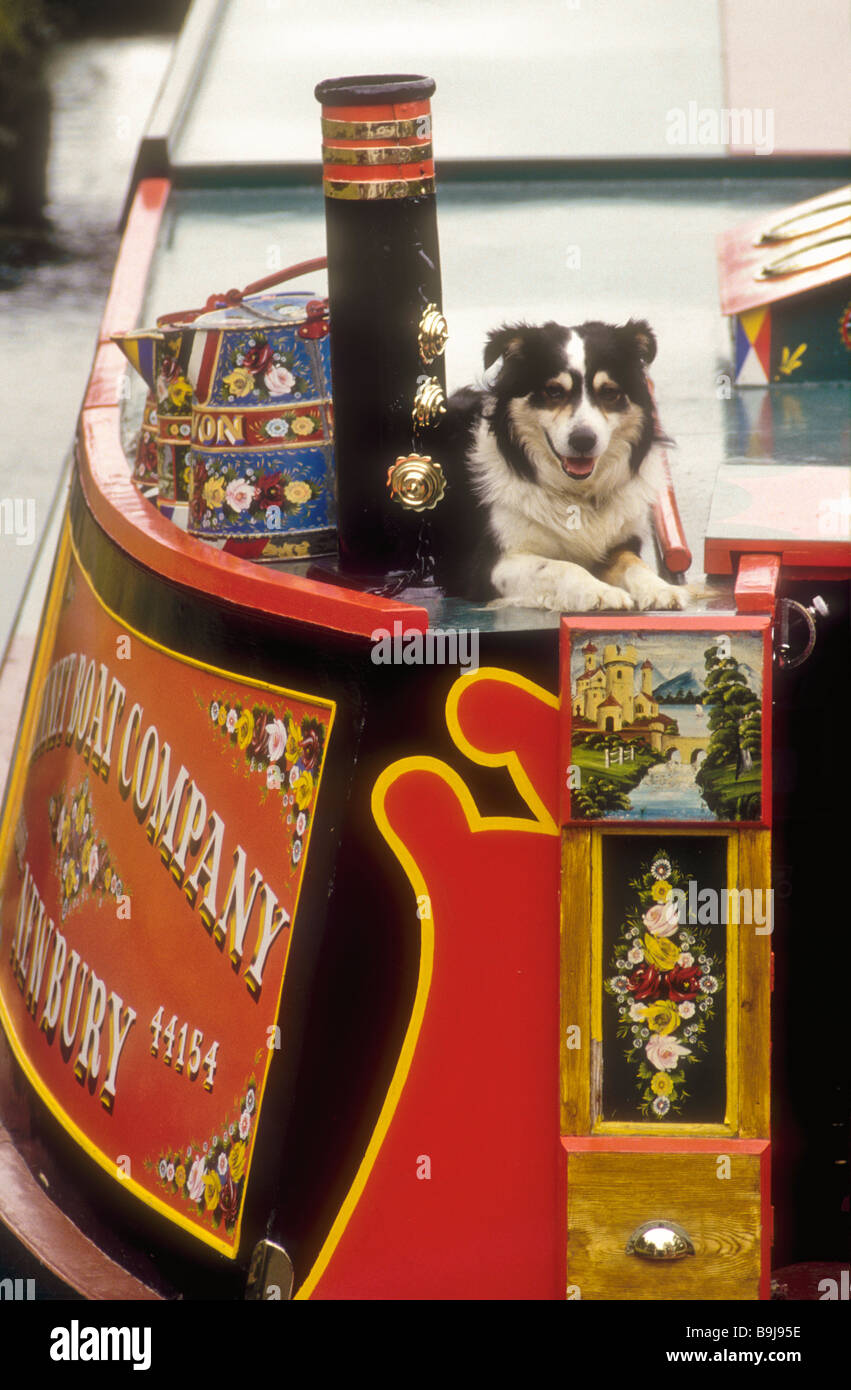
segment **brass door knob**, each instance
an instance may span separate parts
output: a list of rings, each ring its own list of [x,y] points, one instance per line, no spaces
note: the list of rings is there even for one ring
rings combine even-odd
[[[674,1261],[696,1253],[690,1238],[682,1228],[674,1223],[663,1220],[647,1221],[637,1228],[629,1239],[624,1252],[647,1260]]]
[[[446,409],[444,393],[440,384],[435,377],[422,381],[416,392],[412,414],[413,423],[419,427],[431,425],[439,415],[445,414]]]
[[[397,458],[396,463],[388,470],[387,481],[391,496],[405,507],[415,511],[432,510],[444,496],[446,481],[441,465],[429,456],[413,454]]]
[[[449,336],[446,320],[435,304],[429,303],[421,318],[418,329],[418,343],[422,361],[428,366],[438,356],[443,353]]]

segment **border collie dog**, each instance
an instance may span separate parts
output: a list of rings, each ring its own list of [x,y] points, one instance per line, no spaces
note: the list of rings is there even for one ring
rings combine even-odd
[[[641,542],[659,483],[651,449],[656,439],[652,402],[644,370],[656,354],[655,336],[646,321],[631,321],[619,328],[594,321],[567,328],[550,321],[542,326],[508,325],[490,333],[484,355],[485,389],[465,388],[452,395],[435,437],[434,452],[447,473],[446,495],[434,513],[438,544],[437,578],[446,591],[469,599],[570,612],[685,607],[688,590],[667,583],[640,559]]]

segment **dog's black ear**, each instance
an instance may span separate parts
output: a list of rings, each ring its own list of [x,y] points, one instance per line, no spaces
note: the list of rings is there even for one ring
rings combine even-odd
[[[655,359],[657,348],[656,337],[646,320],[630,320],[618,330],[619,335],[628,340],[635,351],[643,367],[649,365]]]
[[[523,324],[507,325],[490,333],[484,350],[484,365],[487,370],[500,357],[506,357],[516,354],[521,351],[524,345],[524,332],[528,326]]]

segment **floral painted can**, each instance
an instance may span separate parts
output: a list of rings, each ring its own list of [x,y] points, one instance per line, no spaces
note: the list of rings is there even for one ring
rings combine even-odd
[[[192,389],[185,372],[185,359],[191,343],[190,329],[195,312],[182,315],[164,315],[157,319],[157,328],[116,334],[111,337],[145,381],[149,389],[134,467],[134,479],[143,490],[151,480],[156,490],[153,499],[162,514],[185,530],[188,518],[189,478],[187,463],[191,430]]]
[[[153,392],[149,391],[146,397],[142,422],[137,443],[133,473],[134,482],[145,493],[158,489],[158,423],[156,401]]]
[[[249,296],[238,304],[207,313],[195,320],[187,370],[194,392],[191,426],[189,533],[254,560],[298,559],[334,551],[336,544],[333,435],[327,305],[307,291]]]
[[[192,391],[183,364],[187,349],[186,335],[179,327],[165,326],[165,319],[158,319],[158,325],[164,327],[163,336],[155,342],[155,366],[154,393],[158,425],[157,440],[158,463],[157,506],[164,515],[182,529],[186,529],[188,520],[190,475],[188,459],[191,433]]]

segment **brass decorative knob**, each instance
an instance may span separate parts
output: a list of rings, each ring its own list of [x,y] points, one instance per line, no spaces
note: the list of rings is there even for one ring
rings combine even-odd
[[[391,493],[403,506],[412,510],[420,511],[433,509],[444,495],[446,482],[441,465],[427,456],[412,454],[407,456],[400,456],[388,471],[387,480]]]
[[[646,1222],[637,1228],[629,1239],[624,1252],[647,1260],[674,1261],[696,1254],[691,1240],[685,1231],[675,1223],[662,1220]]]
[[[418,330],[418,344],[422,361],[427,365],[444,352],[445,346],[448,339],[448,327],[444,316],[434,303],[429,303],[423,313]]]
[[[445,395],[437,379],[433,377],[421,382],[415,396],[412,417],[415,424],[420,427],[431,424],[441,414],[445,413]]]

